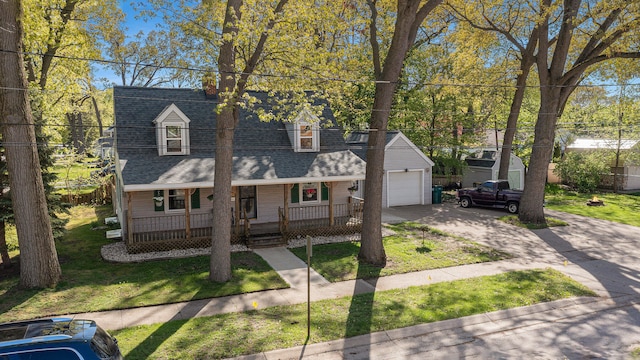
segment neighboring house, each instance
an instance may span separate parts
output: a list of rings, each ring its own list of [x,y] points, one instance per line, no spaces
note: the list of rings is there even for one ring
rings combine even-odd
[[[473,156],[470,156],[464,159],[468,167],[464,170],[462,181],[462,187],[473,187],[487,180],[498,180],[498,176],[500,164],[500,152],[495,150],[481,150]],[[510,158],[508,177],[509,184],[511,189],[524,189],[525,171],[525,167],[521,159],[515,155],[511,153]]]
[[[579,138],[566,147],[565,153],[574,152],[584,152],[602,150],[607,151],[613,154],[619,149],[621,156],[619,160],[617,170],[614,158],[611,163],[611,175],[606,177],[602,185],[612,188],[613,184],[613,173],[621,174],[621,179],[618,180],[619,190],[640,190],[640,140],[622,139],[618,145],[618,140],[608,139],[601,139]]]
[[[115,136],[114,135],[115,127],[112,125],[103,130],[103,137],[107,137],[111,138]]]
[[[210,246],[211,236],[215,156],[217,95],[200,90],[155,88],[114,87],[115,126],[116,190],[114,206],[122,228],[124,241],[130,252],[143,251],[160,247],[181,247]],[[312,107],[298,111],[289,110],[266,92],[247,92],[256,102],[241,109],[234,137],[234,156],[232,172],[232,219],[233,241],[248,240],[249,244],[260,234],[267,233],[287,237],[319,231],[358,231],[361,202],[354,202],[348,189],[354,181],[365,179],[366,163],[349,150],[326,102],[307,96]],[[260,121],[259,114],[272,114],[277,121]],[[322,109],[319,117],[311,109]]]
[[[100,137],[95,141],[93,148],[93,155],[103,160],[108,160],[112,159],[114,154],[113,147],[113,137]]]
[[[388,131],[386,136],[382,202],[382,208],[405,205],[432,204],[432,169],[435,164],[400,131]],[[368,138],[368,132],[352,132],[347,139],[347,143],[352,151],[366,161],[366,153]],[[357,197],[364,197],[364,181],[354,182],[352,189]]]

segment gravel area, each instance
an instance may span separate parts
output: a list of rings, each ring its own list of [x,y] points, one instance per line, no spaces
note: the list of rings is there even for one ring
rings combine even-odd
[[[101,257],[107,261],[122,263],[140,262],[154,260],[191,257],[206,255],[211,253],[210,247],[204,248],[179,249],[167,251],[162,251],[134,254],[127,253],[124,242],[118,242],[116,243],[106,245],[101,248]],[[241,251],[249,251],[250,249],[243,245],[232,245],[231,250],[232,252]]]
[[[179,249],[166,251],[162,251],[134,254],[128,254],[123,241],[111,244],[101,247],[101,254],[104,259],[111,262],[127,263],[134,262],[140,262],[152,260],[156,260],[191,257],[207,255],[211,253],[211,247],[203,248]],[[360,241],[360,234],[351,234],[342,236],[332,236],[312,237],[312,245],[341,242],[356,241]],[[290,240],[286,248],[306,247],[307,239],[303,237]],[[231,252],[242,251],[252,251],[244,245],[232,245]]]
[[[210,247],[204,248],[181,249],[135,254],[128,254],[123,241],[106,245],[101,248],[101,257],[107,261],[121,263],[142,262],[146,261],[209,255],[211,251]],[[360,241],[360,233],[346,235],[328,236],[312,237],[311,240],[313,245],[332,243],[345,242]],[[287,248],[305,247],[307,242],[307,237],[297,237],[299,238],[289,240]],[[252,251],[244,245],[231,245],[231,252],[248,251]],[[393,231],[382,227],[383,236],[393,235]]]

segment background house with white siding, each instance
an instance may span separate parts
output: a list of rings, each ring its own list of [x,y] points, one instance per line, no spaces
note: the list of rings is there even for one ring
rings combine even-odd
[[[611,158],[610,168],[612,174],[606,175],[601,186],[613,188],[613,174],[615,173],[619,176],[618,183],[618,190],[629,191],[633,191],[640,190],[640,140],[634,139],[606,139],[578,138],[568,145],[565,151],[566,153],[575,152],[588,152],[599,151],[609,153]],[[619,159],[617,165],[615,161],[615,153],[619,150]]]

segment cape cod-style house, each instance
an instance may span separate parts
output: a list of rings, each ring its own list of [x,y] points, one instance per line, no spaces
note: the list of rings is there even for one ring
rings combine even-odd
[[[314,98],[307,92],[308,107],[283,106],[282,98],[266,92],[248,92],[252,102],[241,109],[234,139],[234,158],[232,172],[232,225],[232,242],[246,241],[248,245],[255,244],[262,235],[285,240],[289,237],[316,233],[359,232],[362,203],[352,197],[349,189],[356,182],[365,178],[365,162],[349,149],[326,101]],[[116,183],[114,205],[122,230],[122,237],[130,253],[181,247],[210,247],[211,239],[215,156],[217,96],[214,89],[204,90],[130,87],[115,87],[114,92]],[[272,121],[265,121],[258,115],[272,116]]]

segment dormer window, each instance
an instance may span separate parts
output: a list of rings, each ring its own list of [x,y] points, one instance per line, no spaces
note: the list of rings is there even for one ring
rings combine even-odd
[[[154,121],[156,128],[158,151],[159,156],[170,155],[187,155],[190,153],[189,142],[189,125],[190,121],[174,103],[160,113]]]
[[[299,147],[301,151],[309,150],[313,150],[313,133],[312,126],[308,124],[300,124],[299,127],[300,134],[299,137]]]
[[[182,147],[183,139],[182,135],[183,131],[181,129],[180,124],[172,125],[167,124],[165,128],[166,132],[165,134],[166,142],[166,153],[178,153],[182,152]]]
[[[295,151],[300,152],[317,152],[320,148],[320,143],[319,119],[308,111],[304,109],[295,120],[294,125],[295,132],[294,137]]]

